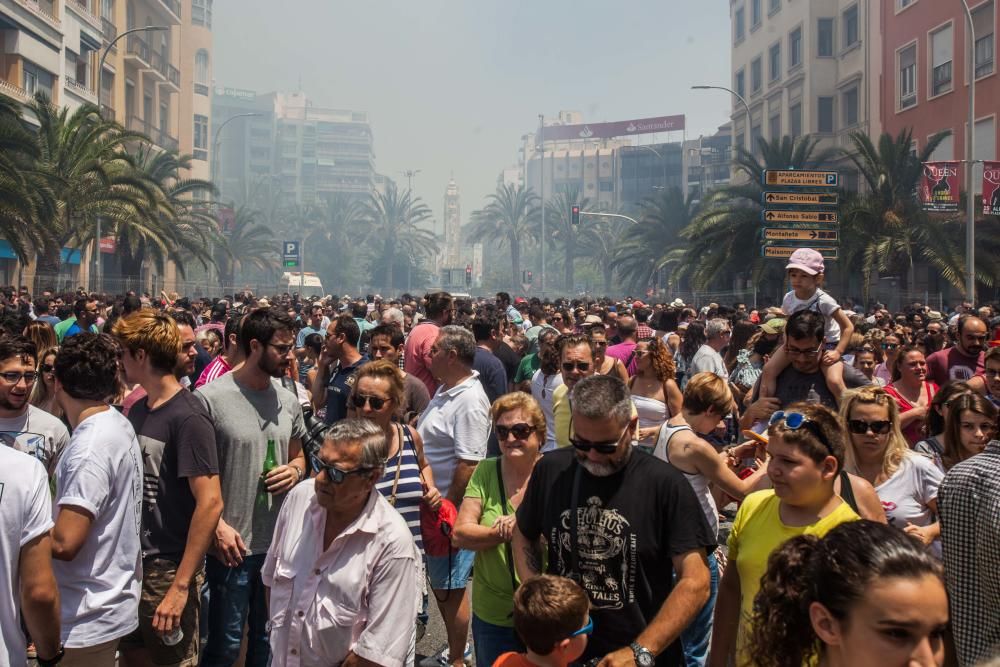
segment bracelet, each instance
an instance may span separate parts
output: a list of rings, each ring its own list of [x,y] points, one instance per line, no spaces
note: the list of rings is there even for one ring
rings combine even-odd
[[[305,474],[304,470],[301,469],[297,466],[290,464],[289,463],[289,467],[291,467],[295,470],[297,477],[297,482],[295,483],[301,482],[304,478]]]
[[[36,659],[37,665],[40,667],[53,667],[59,663],[63,658],[65,654],[65,650],[61,643],[55,656],[50,659],[43,659],[40,655]]]

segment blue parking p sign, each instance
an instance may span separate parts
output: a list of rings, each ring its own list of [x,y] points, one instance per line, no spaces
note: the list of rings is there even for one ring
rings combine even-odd
[[[283,245],[283,266],[286,268],[295,268],[299,266],[300,256],[300,246],[299,241],[285,241]]]

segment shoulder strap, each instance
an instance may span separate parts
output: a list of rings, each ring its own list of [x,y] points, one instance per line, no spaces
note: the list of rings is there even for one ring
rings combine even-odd
[[[395,424],[396,430],[399,440],[399,447],[396,459],[396,468],[394,481],[390,497],[388,501],[394,508],[397,495],[397,490],[401,472],[402,460],[405,443],[402,428],[399,424]]]
[[[496,458],[496,467],[501,503],[501,515],[507,515],[507,500],[502,473],[502,456]],[[506,556],[507,566],[509,571],[512,587],[512,592],[518,589],[513,563],[512,547],[509,541],[504,541],[504,547]]]
[[[860,513],[851,483],[850,478],[846,471],[840,470],[841,488],[840,496],[855,512],[860,515]]]

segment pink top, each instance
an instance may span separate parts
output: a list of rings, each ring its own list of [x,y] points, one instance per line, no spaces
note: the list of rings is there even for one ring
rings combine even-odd
[[[387,667],[403,667],[415,637],[414,620],[418,611],[417,551],[406,522],[374,488],[358,518],[334,538],[328,549],[322,550],[327,511],[316,500],[315,480],[308,480],[297,485],[287,496],[277,519],[273,540],[261,571],[263,583],[270,588],[270,642],[273,667],[317,667],[340,664],[350,653]]]
[[[224,375],[232,370],[232,369],[222,354],[219,354],[203,370],[201,374],[198,378],[195,384],[196,389]]]
[[[430,370],[431,355],[430,350],[439,335],[440,328],[435,322],[426,321],[420,323],[411,330],[407,338],[404,355],[405,363],[405,372],[413,375],[422,381],[427,388],[429,395],[433,396],[439,384],[433,376]]]
[[[926,437],[923,430],[924,424],[921,420],[916,420],[911,422],[901,431],[911,447]],[[900,414],[907,412],[915,407],[897,391],[894,385],[891,384],[885,387],[886,392],[892,396],[896,401],[898,405]],[[926,380],[923,384],[923,388],[927,395],[927,405],[929,406],[932,399],[939,389],[936,383]]]

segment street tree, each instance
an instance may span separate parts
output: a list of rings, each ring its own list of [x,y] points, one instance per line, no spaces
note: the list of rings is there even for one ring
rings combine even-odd
[[[530,188],[519,185],[504,184],[499,186],[495,192],[488,196],[486,206],[474,212],[471,217],[472,223],[467,231],[468,237],[474,241],[494,244],[500,248],[509,247],[511,263],[511,279],[510,286],[518,286],[521,281],[521,260],[523,244],[537,237],[536,225],[540,215],[539,199]]]

